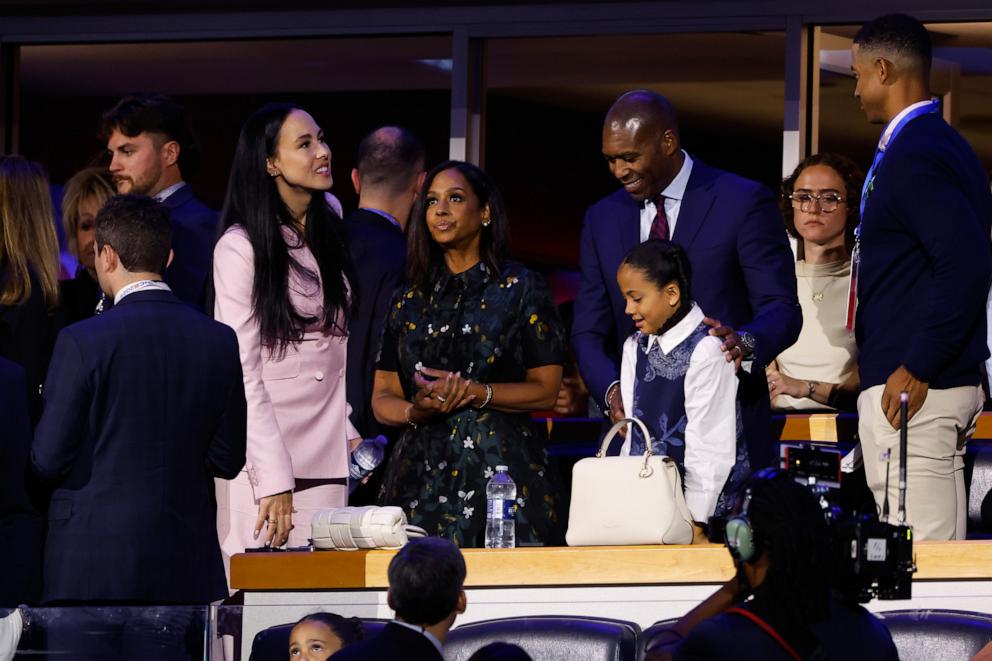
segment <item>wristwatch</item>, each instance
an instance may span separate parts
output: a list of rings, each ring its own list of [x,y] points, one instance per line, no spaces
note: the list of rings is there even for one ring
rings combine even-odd
[[[737,332],[740,347],[741,347],[743,357],[750,357],[754,352],[756,344],[756,338],[748,331],[744,330]]]

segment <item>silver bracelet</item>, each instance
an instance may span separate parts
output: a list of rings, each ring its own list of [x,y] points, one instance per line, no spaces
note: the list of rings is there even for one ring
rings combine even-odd
[[[407,424],[414,429],[418,429],[418,425],[411,419],[411,412],[414,406],[412,403],[410,406],[406,407],[405,412],[405,416]]]
[[[485,399],[479,407],[479,410],[481,410],[491,403],[493,396],[493,388],[491,384],[487,383],[486,382],[485,386],[487,393]]]

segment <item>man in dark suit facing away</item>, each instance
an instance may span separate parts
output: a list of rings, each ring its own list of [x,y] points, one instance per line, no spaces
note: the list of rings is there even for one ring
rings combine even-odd
[[[634,90],[623,95],[611,106],[603,126],[602,152],[612,173],[623,186],[587,210],[580,247],[581,288],[575,303],[572,339],[582,375],[589,389],[615,420],[623,414],[619,391],[620,348],[634,326],[624,312],[625,302],[616,281],[616,272],[624,256],[634,246],[650,238],[667,238],[685,249],[692,269],[692,296],[716,327],[709,333],[724,337],[727,357],[745,365],[738,373],[742,420],[751,469],[756,470],[773,462],[769,399],[764,367],[797,339],[803,320],[797,298],[794,261],[774,195],[762,185],[694,160],[681,146],[676,111],[666,98],[649,90]]]
[[[147,195],[164,204],[170,211],[174,259],[164,275],[174,294],[181,300],[199,309],[204,309],[207,277],[218,232],[219,215],[195,198],[184,177],[192,176],[198,163],[198,152],[189,119],[183,107],[169,97],[158,94],[137,94],[124,97],[102,116],[100,135],[106,142],[111,159],[109,170],[118,194]]]
[[[347,399],[352,408],[351,421],[364,438],[384,432],[372,414],[370,404],[379,339],[393,293],[402,280],[406,259],[405,228],[424,176],[425,154],[422,142],[408,130],[394,126],[384,126],[370,133],[359,143],[357,167],[352,171],[352,182],[359,197],[359,207],[344,219],[347,244],[352,261],[354,276],[352,284],[353,306],[349,321],[347,384]]]
[[[245,464],[246,406],[237,341],[232,330],[183,304],[160,278],[171,256],[169,211],[148,197],[116,196],[99,212],[96,222],[96,266],[100,286],[115,305],[103,314],[68,327],[59,334],[44,390],[45,408],[32,445],[31,460],[36,474],[54,486],[49,509],[43,597],[46,602],[204,604],[228,595],[216,528],[213,477],[232,479]]]
[[[456,617],[466,610],[466,598],[463,586],[466,575],[466,567],[460,550],[451,541],[440,538],[421,538],[412,540],[395,555],[388,568],[388,605],[395,611],[396,619],[388,624],[378,636],[349,645],[334,655],[335,660],[391,661],[397,659],[408,661],[443,661],[443,645]]]

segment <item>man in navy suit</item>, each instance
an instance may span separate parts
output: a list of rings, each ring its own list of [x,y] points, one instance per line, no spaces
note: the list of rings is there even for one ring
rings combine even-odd
[[[855,94],[871,123],[885,124],[862,195],[861,225],[855,255],[858,262],[856,333],[862,391],[858,399],[859,428],[867,479],[880,508],[888,495],[890,510],[896,510],[899,456],[900,394],[908,393],[907,516],[918,539],[964,539],[966,519],[963,455],[965,442],[982,407],[981,366],[987,356],[985,306],[992,269],[989,241],[992,218],[992,195],[981,163],[965,140],[941,118],[939,103],[931,99],[929,80],[932,49],[928,32],[914,17],[891,14],[868,22],[855,36],[852,48],[852,67],[857,79]]]
[[[234,478],[245,464],[246,406],[237,340],[232,330],[183,304],[160,278],[170,258],[169,211],[147,197],[115,196],[96,216],[96,267],[101,288],[115,303],[106,313],[65,328],[58,337],[44,391],[45,407],[30,454],[35,473],[55,487],[49,509],[43,599],[48,602],[204,604],[228,595],[216,526],[213,477]]]
[[[109,170],[118,193],[150,196],[163,203],[171,211],[172,239],[175,257],[168,269],[166,278],[175,296],[198,309],[204,308],[207,277],[218,232],[219,215],[195,198],[183,175],[191,176],[196,168],[198,153],[188,117],[182,106],[166,96],[155,94],[138,94],[124,97],[102,117],[101,136],[106,141],[111,160]]]
[[[387,125],[372,132],[359,143],[357,167],[352,171],[352,182],[359,197],[359,208],[344,218],[347,244],[352,261],[354,278],[352,284],[353,306],[349,320],[347,399],[352,408],[351,421],[364,438],[369,438],[384,431],[371,414],[371,397],[379,340],[393,293],[402,280],[406,261],[406,242],[404,231],[424,176],[425,153],[422,142],[407,129]]]
[[[333,656],[334,660],[392,661],[399,658],[408,661],[443,661],[443,645],[457,616],[466,610],[466,598],[463,586],[466,575],[466,566],[460,550],[450,540],[429,537],[412,540],[397,553],[391,561],[388,570],[389,589],[387,595],[388,605],[395,611],[396,619],[388,624],[378,636],[348,645]]]
[[[623,416],[619,390],[619,359],[622,343],[633,329],[615,274],[625,254],[638,243],[651,238],[668,238],[685,248],[692,268],[692,294],[715,328],[710,333],[723,337],[727,360],[743,361],[739,390],[746,443],[752,470],[768,465],[773,461],[769,403],[764,367],[797,339],[803,321],[797,298],[793,259],[774,196],[764,186],[695,161],[681,147],[675,110],[663,95],[640,89],[622,95],[610,109],[604,122],[602,151],[611,171],[624,187],[587,209],[582,235],[580,260],[582,280],[576,303],[572,339],[583,378],[592,394],[605,404],[613,420]]]

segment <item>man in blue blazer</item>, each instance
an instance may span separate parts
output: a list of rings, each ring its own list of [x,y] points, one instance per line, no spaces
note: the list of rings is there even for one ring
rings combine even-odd
[[[723,337],[728,360],[743,362],[739,389],[746,442],[752,470],[769,464],[773,461],[769,403],[764,367],[797,339],[803,321],[797,299],[793,258],[774,196],[764,186],[695,161],[681,147],[675,110],[663,95],[641,89],[623,94],[610,109],[604,123],[602,150],[612,173],[624,187],[587,209],[582,235],[580,259],[582,282],[576,302],[572,339],[583,379],[614,420],[623,415],[619,392],[619,360],[622,344],[633,328],[615,277],[624,255],[638,243],[651,238],[669,238],[687,251],[692,271],[692,295],[715,327],[710,333]]]
[[[175,256],[165,275],[170,288],[179,299],[199,309],[204,309],[207,278],[211,262],[213,247],[218,235],[219,214],[196,199],[183,177],[192,175],[197,163],[198,152],[188,117],[183,107],[168,97],[158,94],[137,94],[124,97],[102,116],[101,137],[106,140],[111,159],[109,170],[118,193],[150,196],[163,203],[171,211],[172,245]]]
[[[868,483],[880,509],[887,497],[893,513],[898,502],[900,395],[908,394],[907,517],[917,539],[964,539],[967,507],[964,480],[964,446],[983,404],[981,365],[987,356],[985,308],[992,269],[989,240],[992,226],[992,196],[983,166],[967,142],[941,118],[939,104],[930,97],[929,82],[932,48],[928,32],[916,19],[905,15],[887,15],[866,23],[853,39],[852,65],[857,81],[855,93],[871,123],[885,124],[862,195],[862,214],[856,256],[858,266],[856,331],[862,392],[858,398],[859,431]]]
[[[30,454],[35,473],[55,487],[49,508],[43,598],[47,602],[204,604],[228,595],[216,526],[213,477],[232,479],[245,464],[246,406],[237,340],[231,329],[182,304],[160,277],[171,255],[168,210],[147,197],[117,196],[96,216],[96,266],[101,287],[115,305],[106,313],[65,328],[57,340],[44,392],[45,406]]]

